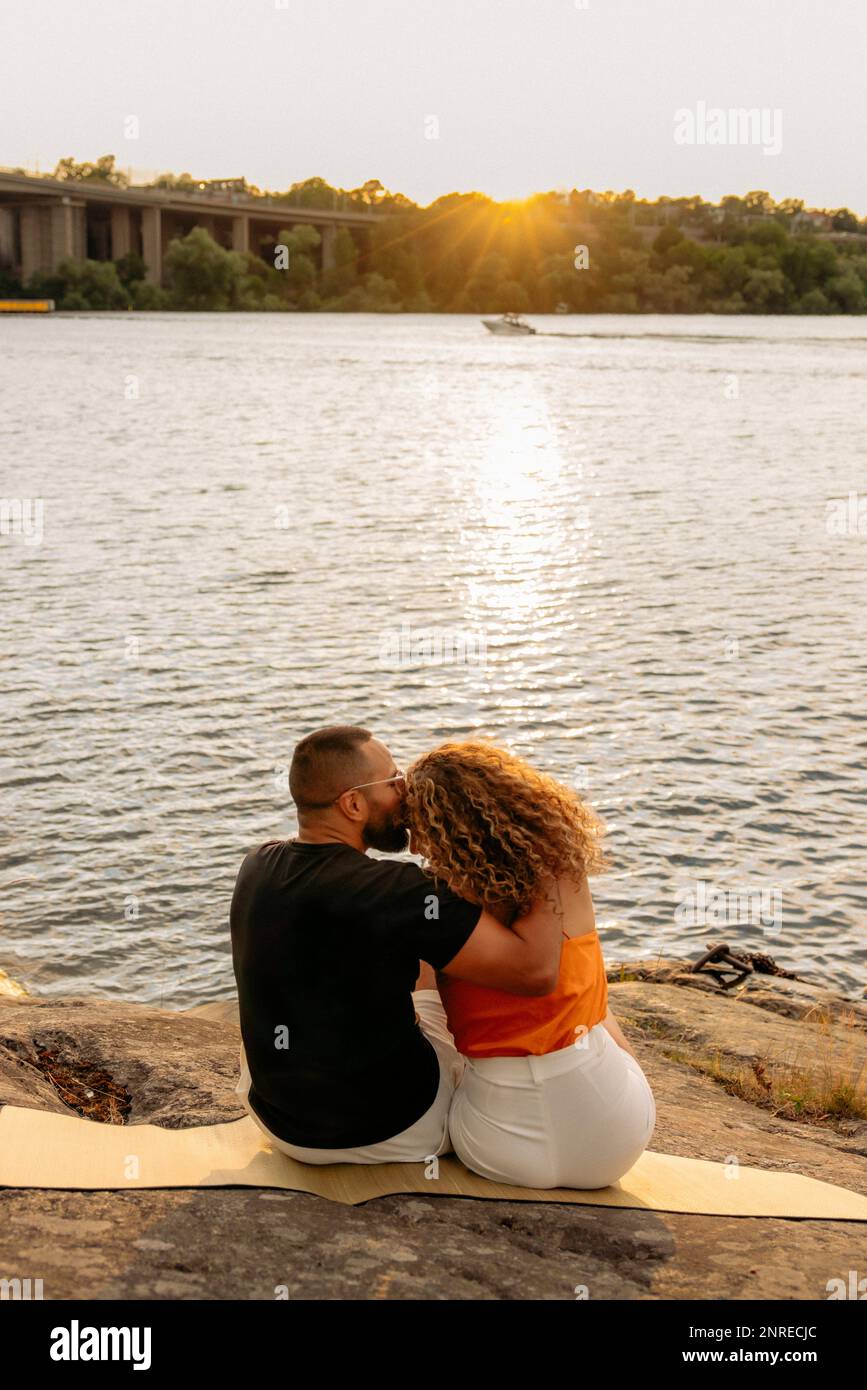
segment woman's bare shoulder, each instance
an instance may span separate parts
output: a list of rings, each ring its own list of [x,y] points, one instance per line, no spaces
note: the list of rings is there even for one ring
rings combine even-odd
[[[570,877],[562,876],[558,878],[556,886],[563,909],[563,930],[569,938],[588,935],[596,931],[594,908],[588,880],[586,874],[580,882]]]

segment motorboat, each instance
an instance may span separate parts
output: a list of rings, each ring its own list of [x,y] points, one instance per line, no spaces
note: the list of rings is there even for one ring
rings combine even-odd
[[[506,313],[498,319],[482,319],[484,326],[491,332],[497,334],[520,335],[528,335],[535,334],[537,330],[523,321],[518,313]]]

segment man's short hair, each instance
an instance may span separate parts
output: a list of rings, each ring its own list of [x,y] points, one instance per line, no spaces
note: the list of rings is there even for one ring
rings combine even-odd
[[[330,726],[313,732],[302,739],[294,750],[289,777],[290,794],[299,812],[325,808],[351,787],[366,780],[368,765],[363,749],[373,736],[370,731],[359,726]]]

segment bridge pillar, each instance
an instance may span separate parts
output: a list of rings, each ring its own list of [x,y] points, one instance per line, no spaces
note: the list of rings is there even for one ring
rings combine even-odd
[[[231,229],[232,235],[232,250],[239,252],[248,252],[250,248],[250,217],[242,214],[232,217]]]
[[[68,258],[78,261],[86,259],[87,238],[86,231],[86,205],[83,199],[74,199],[65,194],[59,203],[53,205],[50,210],[51,222],[51,264],[49,269],[55,270],[61,261]]]
[[[60,262],[68,257],[82,262],[86,257],[86,206],[83,200],[65,197],[54,203],[23,203],[20,210],[21,254],[21,278],[25,284],[34,273],[50,273],[56,270]]]
[[[132,250],[132,220],[130,207],[123,205],[116,205],[111,207],[111,259],[116,260],[128,255]]]
[[[0,208],[0,267],[13,267],[16,259],[15,248],[15,214],[12,209]]]
[[[335,266],[335,250],[334,245],[338,228],[333,224],[328,224],[319,228],[321,236],[321,267],[323,272],[330,270]]]
[[[146,267],[146,281],[157,286],[162,284],[163,257],[161,207],[147,207],[142,210],[142,252]]]
[[[51,232],[49,208],[32,203],[24,203],[20,210],[21,268],[21,278],[25,286],[33,275],[46,269],[50,256],[50,238]]]

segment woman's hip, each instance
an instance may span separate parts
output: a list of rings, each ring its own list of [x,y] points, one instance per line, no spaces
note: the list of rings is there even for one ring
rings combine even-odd
[[[534,1186],[599,1187],[615,1181],[638,1159],[653,1131],[657,1115],[652,1091],[640,1065],[599,1024],[585,1036],[584,1044],[539,1057],[467,1059],[467,1069],[452,1105],[450,1128],[454,1149],[467,1165],[496,1180]]]
[[[653,1104],[651,1087],[639,1063],[628,1053],[599,1024],[600,1034],[594,1029],[584,1038],[585,1048],[571,1047],[540,1056],[484,1058],[468,1058],[463,1080],[455,1096],[496,1116],[522,1115],[526,1118],[538,1117],[540,1124],[563,1105],[571,1114],[578,1113],[585,1125],[597,1118],[601,1121],[609,1119],[623,1108],[633,1111],[636,1097],[643,1096],[648,1106]]]

